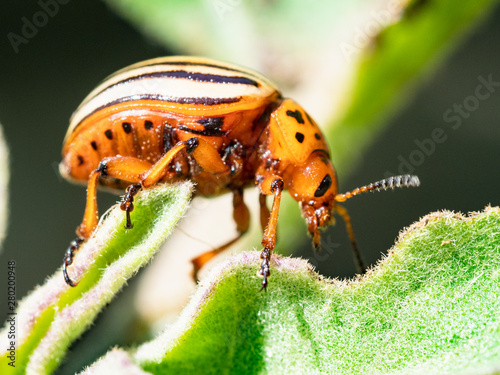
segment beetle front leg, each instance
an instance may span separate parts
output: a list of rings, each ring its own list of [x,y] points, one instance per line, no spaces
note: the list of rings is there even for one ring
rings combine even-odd
[[[270,213],[269,209],[267,206],[266,199],[267,195],[260,193],[259,195],[260,215],[260,220],[262,231],[264,232],[266,228],[269,221]]]
[[[264,232],[262,242],[264,248],[261,253],[260,257],[262,261],[260,269],[257,274],[263,278],[261,290],[267,290],[268,279],[270,276],[270,259],[272,252],[275,248],[277,232],[277,223],[282,192],[284,187],[284,183],[281,177],[276,175],[270,175],[264,179],[264,181],[259,185],[262,194],[269,195],[274,195],[273,203],[267,226]]]

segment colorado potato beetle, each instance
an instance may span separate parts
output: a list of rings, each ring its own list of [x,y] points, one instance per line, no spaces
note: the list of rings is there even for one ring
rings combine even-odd
[[[126,214],[128,228],[132,228],[131,214],[134,197],[140,189],[146,189],[160,181],[173,182],[190,178],[196,185],[195,195],[210,196],[233,192],[233,215],[239,235],[227,244],[208,252],[193,260],[196,270],[246,232],[249,226],[249,211],[243,200],[243,188],[256,184],[260,193],[260,215],[263,232],[261,257],[262,261],[258,274],[263,278],[261,290],[266,288],[270,274],[269,261],[275,245],[278,214],[282,191],[286,189],[299,204],[315,247],[320,245],[320,228],[331,223],[333,212],[337,212],[345,221],[359,270],[364,268],[356,244],[348,213],[337,203],[363,192],[398,187],[419,186],[417,176],[396,176],[338,195],[336,173],[330,158],[328,146],[318,126],[302,107],[290,99],[285,98],[269,80],[254,71],[204,58],[190,57],[167,57],[140,62],[114,73],[92,91],[73,114],[64,142],[60,173],[71,181],[87,182],[87,201],[82,223],[77,229],[78,238],[72,242],[65,255],[63,270],[65,281],[72,286],[76,285],[68,275],[68,269],[80,244],[91,236],[98,223],[96,189],[98,185],[118,189],[128,186],[121,205]],[[266,204],[268,194],[275,197],[270,211]]]

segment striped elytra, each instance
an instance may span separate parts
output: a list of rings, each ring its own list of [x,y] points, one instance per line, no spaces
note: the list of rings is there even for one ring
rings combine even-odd
[[[300,206],[309,231],[317,248],[320,243],[320,228],[330,224],[334,210],[349,221],[346,211],[337,204],[338,198],[347,196],[337,194],[337,182],[334,168],[330,160],[328,147],[319,128],[303,108],[290,99],[285,99],[271,82],[261,75],[246,68],[198,57],[167,57],[145,61],[125,68],[109,76],[87,96],[72,116],[64,142],[60,170],[63,176],[72,181],[88,182],[87,204],[82,223],[77,229],[78,238],[68,249],[64,264],[64,275],[68,285],[76,285],[68,273],[68,269],[80,244],[89,237],[97,227],[98,217],[95,193],[98,185],[117,189],[129,186],[121,206],[127,217],[127,228],[132,228],[134,194],[161,181],[170,182],[188,179],[196,184],[195,194],[207,196],[233,192],[234,217],[239,237],[247,231],[249,224],[248,210],[243,200],[243,189],[256,184],[260,192],[261,222],[264,233],[263,238],[262,263],[258,274],[263,277],[262,288],[266,287],[270,273],[269,262],[276,238],[276,227],[282,190],[287,189]],[[393,182],[371,186],[364,190],[376,190],[414,184],[412,178],[398,178]],[[193,260],[195,272],[211,258],[224,249],[224,245]],[[265,198],[268,194],[274,196],[272,210],[267,209]],[[355,247],[359,267],[362,263]],[[348,224],[349,236],[354,238]]]

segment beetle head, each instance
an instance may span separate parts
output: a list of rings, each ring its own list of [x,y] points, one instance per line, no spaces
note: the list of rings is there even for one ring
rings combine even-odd
[[[329,225],[333,220],[332,212],[335,207],[335,196],[337,193],[337,180],[335,171],[333,166],[327,155],[324,151],[314,151],[305,162],[297,166],[294,166],[287,180],[287,187],[292,197],[300,204],[302,212],[307,224],[309,233],[311,234],[315,248],[319,248],[320,242],[320,228]]]

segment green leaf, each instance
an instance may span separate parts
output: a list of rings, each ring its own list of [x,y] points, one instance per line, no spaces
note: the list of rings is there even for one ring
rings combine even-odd
[[[0,365],[3,374],[19,374],[27,372],[43,374],[52,372],[60,363],[69,347],[89,326],[103,308],[135,273],[150,260],[161,244],[172,231],[186,209],[191,196],[192,184],[187,182],[175,185],[159,185],[141,192],[136,197],[132,214],[134,226],[132,230],[125,230],[125,216],[118,204],[113,208],[99,226],[95,233],[81,248],[76,255],[74,264],[70,268],[70,277],[81,282],[73,289],[65,284],[61,269],[49,278],[44,285],[39,287],[21,301],[15,315],[8,316],[16,320],[18,326],[15,360],[15,368],[7,364],[13,360],[6,351],[1,354]],[[7,326],[0,334],[2,351],[9,348],[8,336],[9,322]]]
[[[260,279],[255,275],[260,261],[257,252],[246,252],[231,258],[212,273],[202,284],[176,324],[154,340],[129,353],[127,362],[152,374],[169,373],[263,373],[422,374],[464,373],[491,374],[500,366],[500,281],[500,209],[487,207],[483,213],[473,213],[468,217],[445,211],[428,215],[402,232],[397,243],[377,266],[362,278],[346,281],[325,279],[312,271],[312,267],[303,259],[275,257],[272,266],[272,278],[267,293],[259,293]],[[93,374],[106,373],[95,370],[117,357],[123,360],[124,352],[114,350],[87,371]]]

